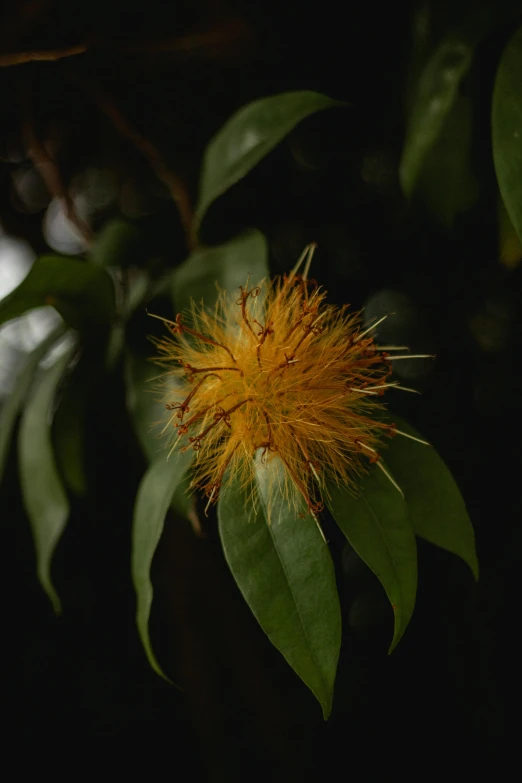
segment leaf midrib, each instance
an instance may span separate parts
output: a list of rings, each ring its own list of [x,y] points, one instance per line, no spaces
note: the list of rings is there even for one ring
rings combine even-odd
[[[402,622],[402,604],[404,601],[404,596],[402,586],[398,574],[398,570],[395,563],[388,541],[378,517],[371,504],[368,500],[364,492],[361,495],[372,516],[375,521],[384,541],[389,556],[398,590],[401,603],[396,606],[395,617],[400,616]],[[391,600],[388,590],[384,588],[388,596],[389,600]],[[396,621],[396,627],[400,624]]]
[[[284,561],[281,556],[277,541],[272,530],[272,526],[269,522],[265,500],[261,492],[259,492],[265,523],[268,529],[287,582],[299,619],[307,645],[320,676],[325,692],[328,693],[328,685],[321,668],[316,654],[313,648],[297,601],[295,595]]]

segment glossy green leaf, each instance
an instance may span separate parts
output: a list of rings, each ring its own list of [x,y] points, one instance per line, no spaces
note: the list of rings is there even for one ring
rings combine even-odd
[[[103,267],[115,266],[127,267],[139,262],[141,247],[141,235],[139,229],[131,222],[118,218],[108,222],[103,228],[96,240],[89,255],[93,263]]]
[[[126,288],[126,295],[122,307],[123,320],[128,320],[134,313],[138,307],[143,306],[144,301],[147,296],[151,282],[150,278],[147,273],[142,270],[134,269],[129,274],[129,279]]]
[[[226,559],[233,575],[246,601],[263,629],[294,670],[312,691],[322,706],[324,718],[330,714],[341,638],[341,618],[333,565],[327,546],[313,518],[308,514],[304,501],[296,511],[281,494],[282,464],[274,457],[265,468],[257,462],[256,483],[257,509],[253,505],[250,494],[235,479],[221,493],[218,505],[219,530]],[[267,508],[269,487],[273,493],[272,517],[269,522]]]
[[[487,8],[480,8],[462,25],[454,30],[443,39],[421,72],[407,128],[406,138],[400,165],[400,178],[403,191],[408,197],[413,194],[422,168],[431,149],[442,131],[447,118],[458,96],[461,82],[471,65],[476,47],[491,28],[494,10]]]
[[[197,527],[201,530],[201,523],[198,517],[196,506],[196,495],[190,490],[190,485],[192,481],[192,472],[188,469],[184,474],[183,478],[177,486],[172,498],[171,508],[177,515],[190,521],[193,527]],[[195,454],[192,450],[192,460]]]
[[[151,361],[129,353],[126,357],[125,363],[126,401],[134,429],[143,452],[147,459],[151,462],[166,450],[166,440],[162,436],[162,425],[166,420],[165,404],[162,400],[162,392],[157,389],[157,380],[163,371]]]
[[[387,465],[403,491],[415,534],[436,545],[462,558],[469,566],[476,579],[478,578],[478,564],[476,554],[474,532],[463,499],[449,470],[434,449],[398,435],[389,442],[389,447],[384,454]],[[410,426],[393,414],[393,420],[399,429],[418,438],[423,437]]]
[[[522,240],[522,72],[522,28],[521,26],[505,47],[499,64],[494,87],[492,111],[492,138],[494,163],[500,190],[510,218],[521,240]]]
[[[108,273],[99,267],[72,257],[47,255],[38,258],[21,284],[0,303],[0,324],[19,316],[31,309],[47,305],[53,306],[70,326],[77,328],[106,324],[112,320],[115,312],[114,285]]]
[[[509,269],[513,269],[517,267],[522,259],[522,241],[514,227],[506,208],[503,200],[499,194],[497,207],[498,223],[498,246],[499,260],[503,265]]]
[[[203,248],[194,252],[173,274],[173,295],[176,312],[188,309],[192,300],[198,303],[203,299],[207,307],[212,307],[217,299],[218,288],[231,292],[238,290],[239,286],[245,284],[248,275],[250,275],[250,283],[254,286],[269,276],[267,243],[263,234],[254,228],[241,234],[227,243],[214,247]]]
[[[394,610],[394,633],[389,652],[393,650],[403,636],[414,610],[417,584],[417,553],[415,537],[405,500],[387,477],[377,466],[373,466],[361,482],[357,496],[346,488],[330,486],[328,503],[331,513],[351,545],[380,581]]]
[[[149,361],[128,354],[125,369],[127,392],[127,406],[131,415],[133,426],[144,455],[151,464],[167,460],[169,443],[167,435],[162,436],[162,430],[166,420],[165,404],[159,399],[160,394],[154,390],[155,380],[161,370]],[[177,485],[173,495],[172,508],[180,515],[188,519],[189,513],[193,511],[193,500],[188,491],[189,478],[186,473]],[[190,449],[189,453],[193,459],[194,452]]]
[[[105,366],[109,371],[113,371],[120,359],[125,346],[126,334],[126,328],[129,320],[136,310],[143,304],[149,288],[150,280],[147,274],[137,269],[128,271],[125,286],[124,296],[120,306],[118,316],[110,331],[105,350]]]
[[[447,229],[451,228],[456,218],[470,209],[477,200],[479,193],[479,184],[472,167],[472,149],[474,129],[473,107],[470,99],[459,95],[448,113],[444,125],[430,150],[419,173],[415,189],[415,198],[429,213],[434,220]]]
[[[20,477],[24,505],[31,524],[36,553],[37,573],[41,584],[51,601],[55,611],[60,612],[60,601],[51,579],[51,565],[53,554],[67,522],[69,514],[69,503],[55,463],[51,437],[51,418],[56,391],[70,361],[75,345],[69,346],[56,362],[44,371],[36,382],[29,398],[22,417],[18,440]]]
[[[162,670],[153,652],[148,626],[153,597],[153,587],[150,577],[152,560],[161,536],[167,511],[172,501],[175,492],[182,482],[192,459],[192,453],[174,452],[168,461],[166,453],[156,459],[149,467],[140,484],[135,504],[132,534],[132,576],[137,599],[136,621],[139,634],[151,666],[161,676],[168,679]]]
[[[211,203],[241,179],[250,171],[300,122],[309,115],[324,109],[347,105],[319,93],[308,91],[284,92],[283,93],[253,101],[240,109],[231,117],[209,143],[204,158],[200,186],[199,200],[196,211],[196,222],[198,227]]]
[[[15,382],[12,390],[0,407],[0,481],[1,481],[10,444],[13,428],[17,418],[25,402],[35,376],[39,363],[51,347],[63,334],[65,330],[64,326],[59,326],[44,340],[29,355]]]
[[[100,377],[102,356],[99,342],[94,346],[84,344],[82,355],[71,374],[64,392],[60,397],[53,421],[52,434],[56,464],[67,488],[76,496],[83,497],[87,491],[87,482],[85,460],[85,432],[88,401],[93,388]]]

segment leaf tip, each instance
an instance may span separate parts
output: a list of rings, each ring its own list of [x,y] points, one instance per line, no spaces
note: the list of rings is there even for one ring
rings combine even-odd
[[[44,590],[51,604],[52,608],[54,612],[57,617],[61,616],[62,612],[62,604],[59,596],[53,585],[49,582],[42,582],[41,583]]]
[[[473,575],[475,582],[478,582],[480,577],[480,572],[478,560],[475,555],[468,563],[469,566]]]
[[[391,607],[394,614],[394,634],[388,651],[388,655],[391,655],[401,640],[407,627],[409,620],[403,626],[403,613],[397,611],[397,606],[392,603]]]
[[[328,701],[321,704],[323,716],[324,721],[326,722],[329,718],[331,714],[332,710],[332,699],[331,697]]]

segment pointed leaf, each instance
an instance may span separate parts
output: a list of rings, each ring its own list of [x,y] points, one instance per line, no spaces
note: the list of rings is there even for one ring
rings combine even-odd
[[[101,344],[97,341],[95,345],[84,345],[81,357],[71,373],[66,387],[57,407],[53,422],[52,432],[54,451],[57,466],[67,488],[76,496],[83,497],[87,491],[87,481],[85,461],[85,433],[87,408],[90,395],[100,376],[102,358]]]
[[[474,130],[474,121],[471,98],[459,95],[448,113],[438,136],[431,148],[418,175],[414,195],[416,200],[421,203],[435,221],[447,229],[451,229],[457,217],[472,208],[479,196],[479,184],[472,167],[472,150]]]
[[[494,163],[500,190],[510,218],[521,240],[522,240],[522,61],[522,27],[520,27],[504,49],[497,72],[493,96],[492,115],[492,138]]]
[[[510,218],[503,200],[499,194],[497,207],[498,223],[498,251],[500,263],[509,269],[513,269],[517,267],[522,259],[522,242]]]
[[[458,96],[461,82],[471,65],[476,47],[491,28],[494,9],[480,8],[462,25],[450,33],[441,42],[421,73],[417,87],[415,100],[409,120],[400,167],[400,178],[403,191],[407,196],[411,196],[415,189],[418,178],[428,155],[444,126],[446,119]]]
[[[357,497],[347,488],[330,486],[328,505],[334,518],[351,545],[380,581],[394,610],[394,633],[389,652],[391,653],[402,637],[411,618],[415,604],[417,581],[417,554],[415,538],[405,501],[400,493],[377,466],[373,466],[361,482]]]
[[[126,396],[127,408],[130,414],[134,430],[144,454],[151,463],[165,451],[166,442],[161,435],[162,428],[161,423],[165,421],[165,404],[160,400],[161,394],[155,390],[156,380],[162,371],[150,361],[139,356],[130,354],[126,355],[125,368]]]
[[[216,282],[221,289],[234,293],[240,286],[245,284],[248,274],[253,287],[269,276],[267,243],[263,234],[254,228],[241,234],[229,242],[218,246],[205,248],[195,251],[173,274],[173,295],[175,308],[178,313],[190,307],[191,299],[198,303],[203,299],[207,307],[212,307],[217,297]]]
[[[54,306],[67,323],[74,328],[83,328],[90,325],[97,326],[110,322],[113,318],[115,310],[114,287],[112,280],[104,269],[76,258],[49,255],[38,258],[21,284],[0,303],[0,324],[19,316],[31,309],[47,305]]]
[[[66,370],[75,347],[73,342],[53,365],[45,370],[37,381],[25,408],[22,418],[19,435],[19,466],[22,491],[24,505],[31,524],[35,546],[38,577],[56,612],[60,611],[60,601],[51,579],[51,562],[57,544],[67,522],[69,514],[69,502],[56,467],[51,440],[51,417],[56,390]]]
[[[114,370],[121,357],[125,345],[126,335],[126,328],[129,320],[140,305],[143,306],[144,300],[147,294],[150,281],[148,275],[140,270],[132,270],[132,274],[129,273],[128,283],[126,286],[126,294],[120,305],[119,312],[119,316],[115,321],[110,331],[105,351],[105,366],[110,371]]]
[[[14,387],[2,405],[0,412],[0,481],[1,481],[10,444],[12,431],[17,418],[25,402],[36,373],[39,363],[51,347],[64,334],[64,326],[59,326],[30,353],[15,382]]]
[[[474,576],[478,580],[478,564],[476,554],[474,532],[463,499],[449,470],[434,449],[398,435],[389,443],[389,447],[385,453],[386,464],[403,491],[415,534],[440,547],[462,558],[469,566]],[[418,438],[422,436],[413,428],[394,414],[393,419],[399,429]]]
[[[235,478],[221,494],[218,505],[219,530],[226,559],[238,586],[260,625],[294,670],[312,691],[322,706],[325,720],[330,713],[341,638],[341,618],[333,565],[328,549],[314,520],[307,512],[305,504],[301,504],[302,519],[282,493],[282,466],[277,458],[273,458],[265,468],[257,462],[256,509],[248,492]],[[269,487],[273,494],[274,501],[270,522],[267,509]]]
[[[151,667],[161,676],[168,680],[161,668],[153,652],[148,625],[153,596],[153,588],[150,576],[150,570],[153,557],[162,533],[166,514],[176,490],[183,480],[192,458],[191,451],[184,454],[175,451],[168,461],[166,452],[151,463],[140,484],[135,504],[132,534],[132,576],[137,599],[136,621],[139,634]]]
[[[213,201],[241,179],[259,163],[302,120],[313,113],[328,108],[347,105],[314,91],[296,91],[283,93],[254,101],[243,107],[233,115],[209,143],[204,157],[200,188],[199,202],[196,211],[196,225],[200,224],[204,215]]]

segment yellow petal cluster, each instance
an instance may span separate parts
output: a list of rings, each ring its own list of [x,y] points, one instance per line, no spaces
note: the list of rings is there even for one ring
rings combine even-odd
[[[254,471],[276,458],[283,465],[287,497],[294,497],[296,489],[314,515],[321,507],[327,482],[351,486],[370,461],[378,461],[383,436],[394,434],[392,425],[382,423],[378,414],[384,410],[380,399],[391,371],[388,356],[377,348],[370,328],[364,331],[359,314],[326,303],[326,294],[317,284],[294,270],[290,275],[256,286],[245,285],[234,298],[222,292],[212,312],[194,304],[189,315],[179,315],[175,322],[165,321],[172,335],[157,341],[160,364],[165,368],[167,421],[164,429],[170,433],[170,448],[195,449],[194,485],[204,489],[211,502],[216,500],[224,482],[232,476],[245,488],[253,485]]]

